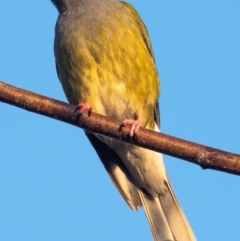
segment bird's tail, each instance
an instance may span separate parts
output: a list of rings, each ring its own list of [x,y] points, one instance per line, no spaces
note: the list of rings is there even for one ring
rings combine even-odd
[[[139,191],[140,197],[142,201],[152,232],[155,241],[196,241],[195,236],[186,218],[177,200],[173,190],[168,179],[167,184],[167,189],[165,194],[158,197],[153,197],[143,191]]]

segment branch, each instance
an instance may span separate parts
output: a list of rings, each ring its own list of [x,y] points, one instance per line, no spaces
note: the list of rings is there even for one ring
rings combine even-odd
[[[212,169],[234,174],[240,175],[240,155],[230,153],[202,145],[180,139],[167,135],[142,128],[141,127],[136,137],[131,139],[128,134],[130,129],[130,126],[122,127],[121,122],[92,112],[89,117],[87,113],[83,113],[79,118],[75,112],[76,106],[75,106],[21,89],[15,87],[7,84],[0,81],[0,101],[7,103],[26,110],[53,118],[84,129],[87,131],[107,136],[143,147],[155,151],[188,161],[199,165],[204,169]]]

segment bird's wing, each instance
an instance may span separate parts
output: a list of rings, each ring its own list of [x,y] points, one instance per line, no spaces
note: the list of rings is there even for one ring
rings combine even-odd
[[[143,189],[139,187],[138,190],[141,201],[143,205],[151,228],[153,235],[155,241],[169,240],[190,241],[197,241],[186,218],[178,202],[171,185],[169,180],[166,175],[165,186],[166,184],[164,195],[161,195],[154,197],[150,195]],[[131,10],[131,11],[135,17],[137,26],[138,25],[147,48],[155,63],[154,54],[149,36],[146,27],[142,21],[140,17],[134,8],[130,4],[123,2],[124,5]],[[160,120],[159,101],[157,101],[154,110],[154,119],[159,129],[160,129]]]
[[[126,202],[130,207],[130,208],[134,210],[138,210],[142,205],[139,195],[138,191],[131,177],[131,176],[119,157],[112,149],[99,139],[93,134],[88,132],[85,132],[88,138],[98,155],[110,177],[118,190]]]
[[[160,130],[160,113],[159,100],[158,100],[155,106],[154,111],[154,118],[155,122]]]
[[[148,50],[154,61],[155,63],[155,60],[152,46],[150,38],[146,27],[144,23],[141,19],[141,18],[138,13],[131,4],[130,4],[126,2],[122,2],[123,5],[131,11],[133,15],[135,15],[134,19],[136,20],[136,23],[142,34],[142,36],[146,44],[146,46],[148,49]]]
[[[132,11],[133,15],[137,16],[133,19],[136,19],[136,22],[139,28],[141,33],[142,33],[142,38],[143,38],[147,48],[151,56],[155,63],[155,59],[153,50],[150,38],[146,27],[144,23],[141,19],[138,13],[131,4],[124,2],[121,3],[131,11]],[[157,102],[154,109],[154,119],[159,129],[160,129],[160,116],[159,105],[159,101],[157,101]]]

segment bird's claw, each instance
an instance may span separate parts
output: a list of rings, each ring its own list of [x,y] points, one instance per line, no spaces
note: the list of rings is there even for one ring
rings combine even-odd
[[[79,116],[84,112],[86,111],[88,112],[88,116],[90,116],[92,112],[93,108],[92,107],[88,105],[83,103],[79,103],[76,109],[75,108],[75,113],[76,111]]]
[[[143,121],[139,120],[140,119],[135,120],[131,119],[127,119],[123,121],[122,124],[123,126],[130,125],[131,125],[131,128],[129,133],[130,137],[133,137],[134,135],[135,133],[136,135],[140,127],[143,127]]]

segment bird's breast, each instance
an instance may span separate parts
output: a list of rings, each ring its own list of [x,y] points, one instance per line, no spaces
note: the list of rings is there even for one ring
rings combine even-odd
[[[77,28],[71,28],[59,38],[55,38],[55,53],[59,75],[65,93],[70,103],[76,104],[83,102],[91,105],[96,112],[118,119],[133,118],[137,116],[145,122],[149,116],[153,116],[154,107],[157,101],[159,92],[159,81],[154,61],[148,50],[139,30],[136,26],[132,26],[122,22],[121,19],[113,20],[106,25],[106,21],[98,21],[90,25],[79,23]],[[96,31],[90,30],[91,26]]]

